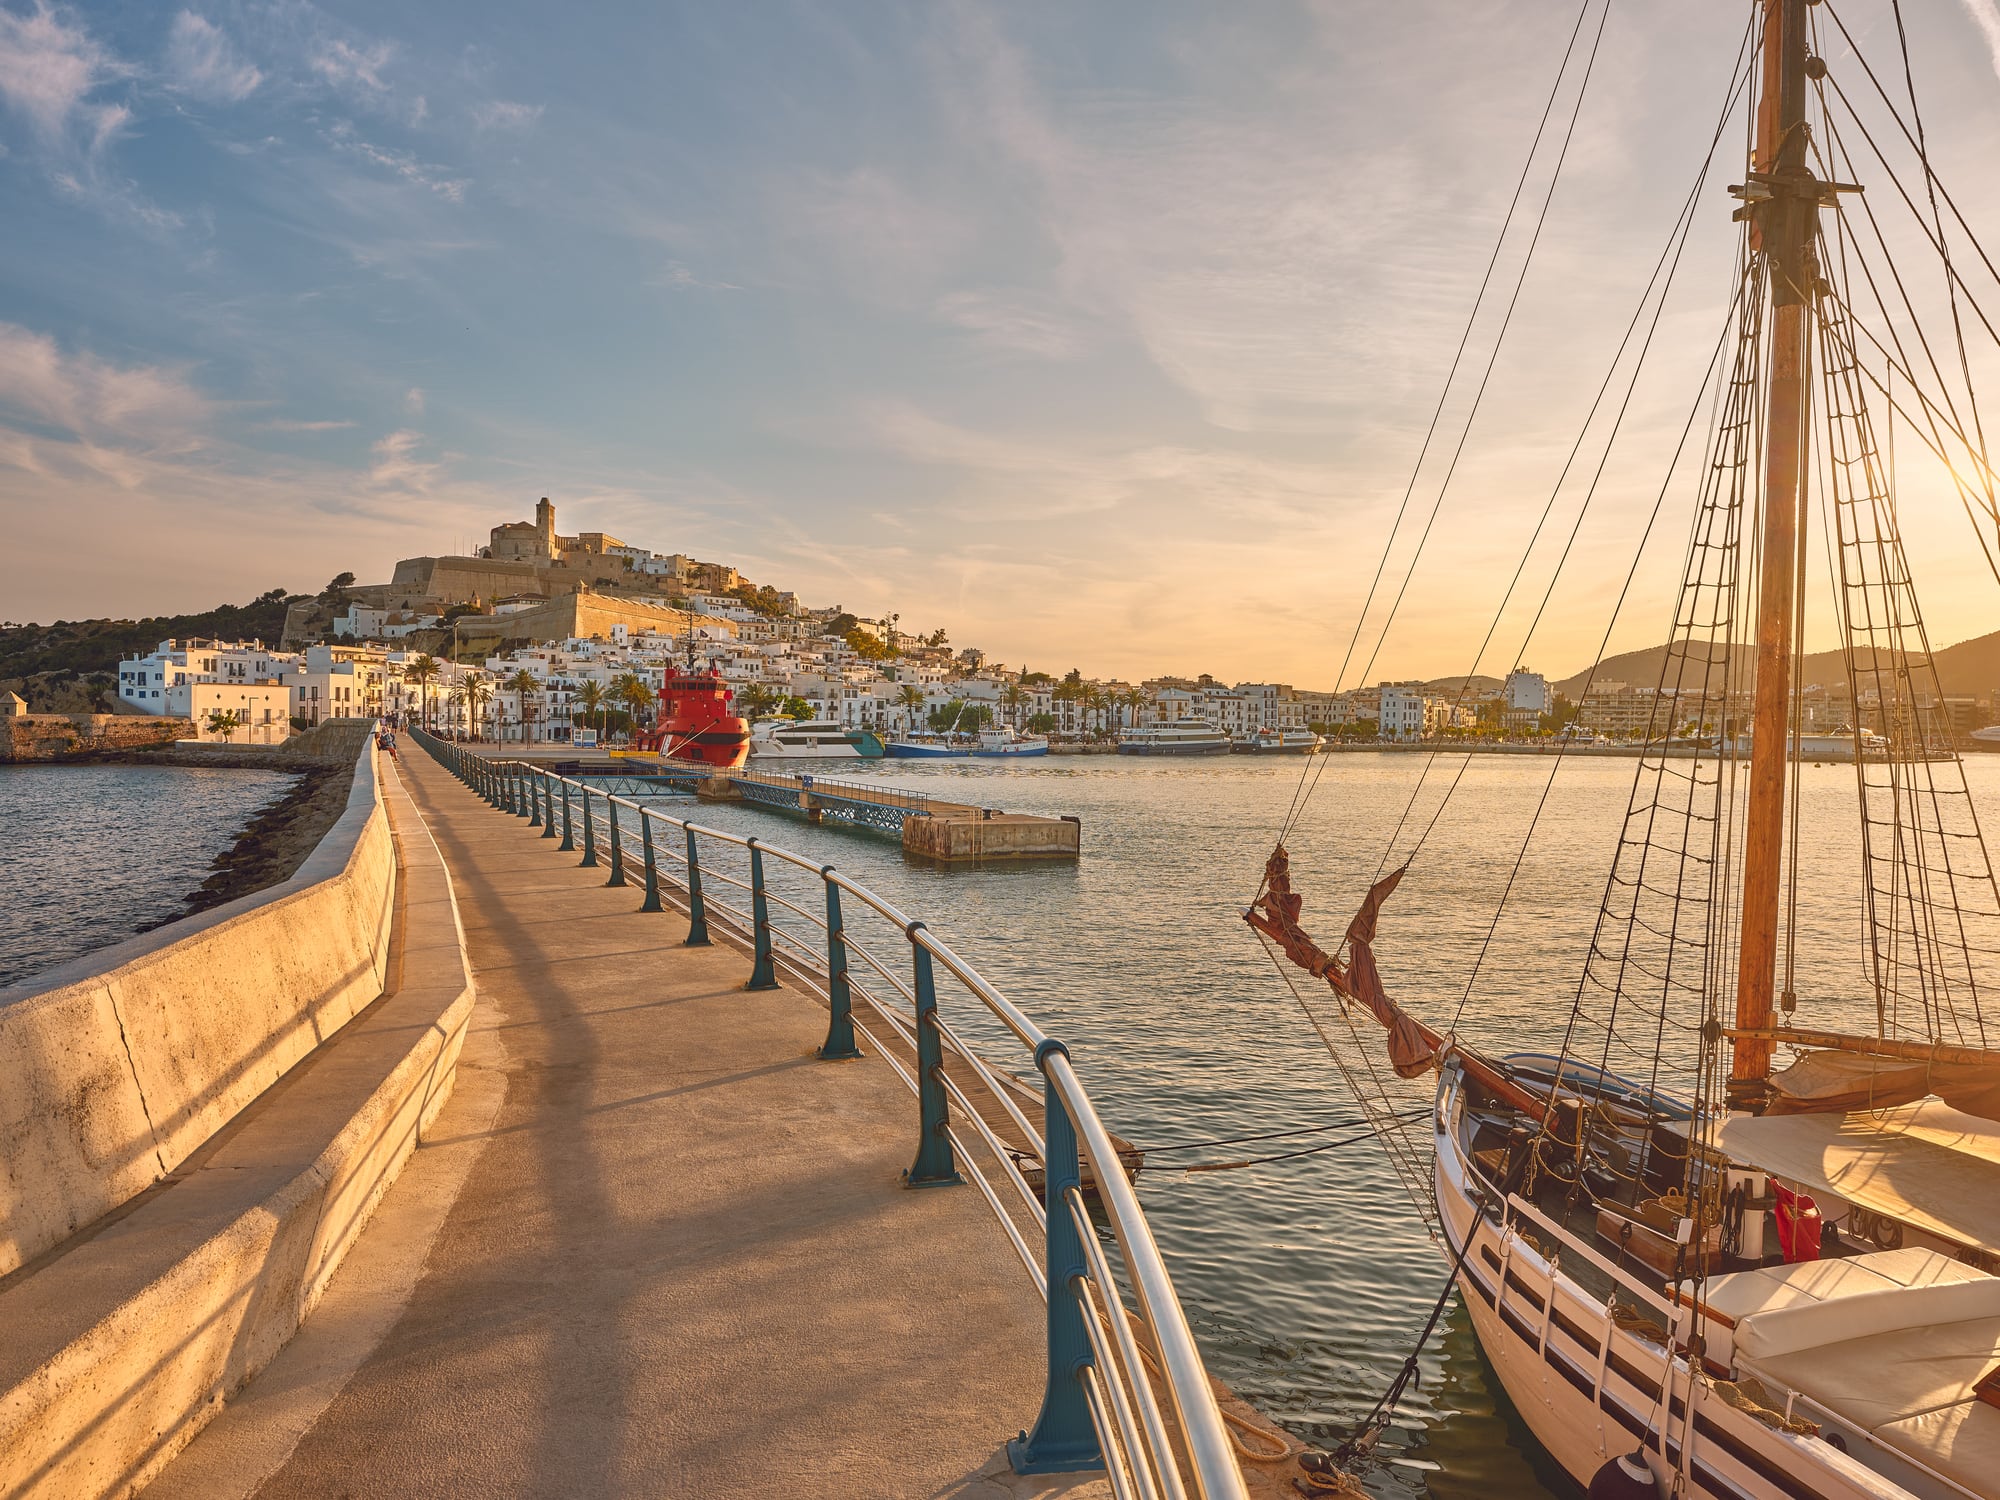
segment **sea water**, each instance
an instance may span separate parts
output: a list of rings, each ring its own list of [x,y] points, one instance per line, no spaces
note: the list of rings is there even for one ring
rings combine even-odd
[[[1139,1145],[1246,1136],[1357,1116],[1356,1106],[1292,993],[1308,976],[1280,972],[1241,917],[1304,777],[1317,779],[1288,840],[1306,928],[1331,949],[1373,877],[1399,820],[1403,849],[1429,823],[1444,783],[1465,770],[1406,880],[1384,909],[1376,951],[1389,991],[1418,1015],[1496,1051],[1558,1049],[1635,772],[1632,759],[1572,758],[1563,762],[1497,929],[1493,915],[1554,762],[1544,757],[1439,757],[1419,793],[1425,755],[1345,753],[1320,757],[1178,759],[1059,757],[1021,761],[827,763],[814,771],[977,805],[1082,818],[1082,857],[1074,864],[939,870],[906,862],[892,837],[747,808],[661,801],[664,809],[828,861],[925,922],[1071,1050],[1077,1070],[1111,1128]],[[1238,1159],[1312,1144],[1312,1137],[1150,1156],[1138,1189],[1212,1370],[1300,1436],[1328,1445],[1347,1435],[1394,1376],[1444,1283],[1446,1265],[1381,1151],[1370,1142],[1248,1169],[1186,1175],[1179,1162]],[[1571,1492],[1507,1404],[1454,1304],[1380,1452],[1392,1461],[1368,1478],[1376,1494],[1474,1497]],[[1862,993],[1854,766],[1803,768],[1801,1024],[1812,1024],[1815,987]],[[949,984],[940,985],[942,1011],[996,1061],[1031,1075],[1025,1055]],[[1971,758],[1964,766],[1985,826],[2000,826],[2000,758]],[[774,890],[813,910],[819,884],[767,859]],[[873,951],[907,971],[898,943],[876,925]],[[1428,1078],[1409,1086],[1418,1106],[1431,1096]],[[1476,985],[1467,980],[1492,927]],[[871,930],[848,900],[856,934]]]
[[[45,969],[180,915],[185,899],[207,878],[213,861],[264,806],[287,789],[294,778],[280,771],[113,765],[11,765],[0,769],[0,987],[20,982]]]

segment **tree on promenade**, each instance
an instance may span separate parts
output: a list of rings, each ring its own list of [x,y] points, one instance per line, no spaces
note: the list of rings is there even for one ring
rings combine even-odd
[[[1018,685],[1010,683],[1003,691],[1001,700],[1009,715],[1009,721],[1018,729],[1020,725],[1020,711],[1028,697]]]
[[[452,699],[462,706],[465,714],[467,735],[474,739],[480,738],[480,721],[485,707],[491,696],[491,691],[482,679],[471,676],[464,676],[452,688]]]
[[[602,684],[593,679],[585,682],[578,694],[578,702],[587,723],[594,728],[601,728],[599,721],[606,702],[606,695]]]
[[[626,672],[618,677],[614,682],[612,691],[615,701],[628,712],[634,725],[639,726],[643,716],[655,704],[656,696],[650,685],[636,673]]]
[[[237,711],[212,710],[207,716],[206,726],[210,733],[220,735],[227,744],[232,741],[234,732],[242,725]]]
[[[429,703],[429,687],[439,674],[440,664],[428,653],[419,655],[406,665],[404,671],[405,681],[418,687],[420,695],[420,717],[427,728],[430,724]]]
[[[916,711],[921,708],[924,696],[921,690],[914,685],[905,683],[898,690],[898,702],[903,711],[905,730],[916,728]]]
[[[519,669],[506,680],[504,687],[516,695],[518,732],[522,743],[526,743],[533,714],[530,696],[538,691],[540,684],[538,679],[524,667]]]

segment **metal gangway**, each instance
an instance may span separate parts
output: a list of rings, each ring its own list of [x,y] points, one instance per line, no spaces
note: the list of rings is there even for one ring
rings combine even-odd
[[[919,921],[833,867],[758,839],[712,829],[527,762],[489,758],[414,729],[410,738],[496,809],[517,816],[587,866],[607,869],[607,885],[639,887],[642,909],[686,916],[685,946],[727,942],[750,957],[749,990],[777,988],[780,972],[826,1004],[829,1027],[817,1054],[823,1061],[856,1058],[863,1039],[896,1071],[917,1100],[917,1145],[904,1181],[912,1190],[970,1182],[981,1192],[1046,1304],[1046,1381],[1036,1425],[1007,1445],[1017,1473],[1063,1473],[1103,1468],[1119,1500],[1248,1500],[1216,1393],[1111,1133],[1088,1096],[1063,1042],[1051,1037]],[[987,1063],[940,1007],[940,977],[1024,1050],[1042,1079],[1039,1123],[1019,1100],[1019,1084]],[[1092,1220],[1085,1191],[1093,1188],[1107,1223],[1109,1246]],[[1028,1159],[1040,1162],[1038,1193],[1022,1168]],[[894,943],[907,950],[907,965],[886,961]],[[1005,1114],[997,1123],[981,1114],[981,1100]]]

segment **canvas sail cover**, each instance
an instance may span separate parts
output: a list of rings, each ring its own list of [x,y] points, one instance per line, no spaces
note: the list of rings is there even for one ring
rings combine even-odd
[[[1842,1114],[1730,1115],[1715,1126],[1714,1143],[1733,1159],[1927,1231],[1956,1244],[1987,1250],[2000,1249],[2000,1123],[1962,1112],[1935,1098],[1883,1110]]]
[[[1912,1103],[1933,1094],[1969,1115],[2000,1121],[2000,1065],[1984,1062],[1905,1059],[1834,1050],[1814,1050],[1769,1079],[1774,1092],[1767,1114],[1837,1113],[1881,1109]]]
[[[1403,877],[1407,867],[1397,869],[1374,883],[1345,933],[1346,964],[1317,946],[1299,924],[1303,899],[1290,888],[1288,852],[1280,844],[1267,861],[1265,891],[1244,919],[1271,938],[1291,962],[1325,982],[1339,995],[1366,1008],[1386,1029],[1391,1065],[1400,1077],[1415,1078],[1436,1065],[1437,1049],[1429,1032],[1388,997],[1371,951],[1381,907]]]

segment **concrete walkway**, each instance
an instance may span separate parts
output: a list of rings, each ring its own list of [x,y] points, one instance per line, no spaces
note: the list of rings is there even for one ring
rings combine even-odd
[[[880,1060],[828,1065],[812,1058],[825,1013],[799,992],[743,992],[748,961],[729,948],[682,949],[683,919],[637,912],[638,891],[610,888],[522,820],[498,815],[412,747],[400,771],[453,873],[480,995],[456,1093],[303,1333],[147,1492],[158,1500],[190,1496],[985,1496],[1106,1493],[1101,1482],[1022,1482],[1007,1472],[1000,1444],[1035,1416],[1041,1388],[1042,1304],[974,1187],[905,1191],[897,1180],[915,1150],[915,1100]]]

